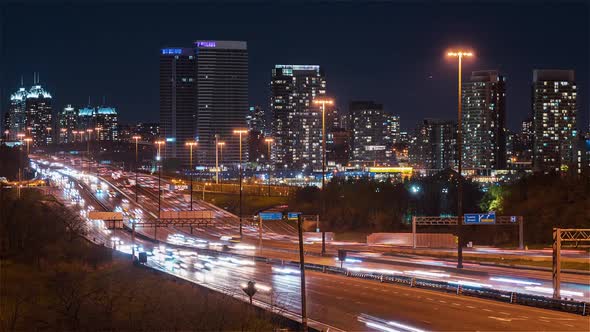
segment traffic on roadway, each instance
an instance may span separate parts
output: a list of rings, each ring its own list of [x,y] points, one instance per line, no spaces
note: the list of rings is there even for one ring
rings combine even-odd
[[[291,260],[295,260],[296,230],[292,225],[281,223],[267,223],[262,230],[262,249],[259,241],[260,231],[257,225],[244,224],[243,237],[239,239],[239,221],[237,217],[224,210],[198,199],[193,200],[193,209],[213,211],[213,226],[193,227],[137,227],[135,237],[130,232],[132,224],[140,220],[156,219],[159,211],[186,211],[191,207],[183,191],[173,189],[168,181],[160,180],[160,187],[166,188],[158,200],[158,177],[144,174],[138,175],[139,187],[132,181],[137,175],[102,167],[93,169],[76,158],[61,159],[37,157],[32,162],[40,177],[49,179],[52,187],[51,193],[67,206],[79,212],[79,216],[86,226],[86,237],[93,242],[130,254],[144,252],[148,257],[147,265],[165,272],[236,297],[244,297],[242,288],[249,281],[256,281],[257,292],[255,298],[258,304],[277,312],[296,316],[301,310],[299,270],[285,265],[256,262],[254,255]],[[308,271],[307,275],[308,315],[318,327],[346,330],[415,331],[430,330],[546,330],[548,326],[557,330],[588,330],[588,319],[582,316],[407,287],[318,272]],[[384,257],[381,253],[364,250],[348,257],[343,264],[346,269],[355,272],[379,272],[383,274],[413,276],[477,287],[502,289],[551,297],[552,291],[550,279],[542,273],[503,268],[493,268],[483,271],[481,266],[465,266],[479,273],[461,273],[444,269],[445,261]],[[567,282],[562,283],[562,296],[587,301],[590,297],[590,283],[587,276],[568,276]],[[89,211],[118,211],[124,215],[124,230],[108,229],[103,220],[91,220],[88,216]],[[319,264],[339,266],[340,262],[332,257],[321,257],[310,253],[305,260]]]

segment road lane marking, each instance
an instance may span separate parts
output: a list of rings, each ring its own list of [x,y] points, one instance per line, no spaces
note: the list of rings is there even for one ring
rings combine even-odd
[[[517,320],[523,320],[525,319],[515,318],[504,318],[492,316],[488,316],[488,318],[496,320],[505,322],[509,322]]]
[[[447,303],[447,302],[443,300],[439,300],[440,303]]]
[[[572,321],[577,319],[571,318],[560,318],[556,317],[552,318],[553,317],[547,317],[541,316],[538,318],[549,320],[555,320],[568,321]]]
[[[457,303],[452,303],[452,305],[459,306],[461,305]]]
[[[471,309],[475,309],[476,307],[469,305],[466,306]]]
[[[499,311],[498,313],[505,315],[512,315],[510,313],[506,313],[506,312]]]

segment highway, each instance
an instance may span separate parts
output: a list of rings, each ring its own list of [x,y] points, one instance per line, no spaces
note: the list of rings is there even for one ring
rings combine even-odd
[[[378,323],[367,321],[365,314],[380,320],[393,323],[389,329],[400,331],[441,330],[568,330],[576,331],[588,330],[589,318],[576,315],[431,291],[352,278],[336,275],[307,271],[308,314],[311,319],[344,330],[385,330]],[[167,272],[229,294],[242,294],[241,285],[252,279],[262,286],[255,298],[269,305],[293,312],[300,312],[299,275],[291,269],[284,270],[281,266],[231,258],[222,254],[217,257],[208,257],[193,250],[172,248],[163,244],[171,237],[190,238],[188,231],[169,228],[158,229],[158,239],[162,244],[155,244],[135,238],[142,250],[149,252],[149,265],[163,269]],[[69,203],[70,207],[80,209],[81,215],[89,209],[115,209],[124,204],[129,204],[129,212],[140,208],[154,212],[153,200],[147,192],[140,207],[135,207],[132,202],[123,202],[126,198],[112,194],[93,195],[81,182],[88,184],[93,182],[90,176],[78,175],[61,175],[60,179],[55,175],[54,185],[63,186],[60,199]],[[130,252],[130,232],[106,230],[100,221],[86,221],[91,225],[88,236],[107,244],[117,242],[119,250]],[[207,228],[197,231],[199,237],[214,238],[226,228],[217,227],[210,233]],[[382,268],[381,264],[361,262],[344,263],[349,267]],[[273,252],[270,248],[260,252],[266,255],[294,255],[287,252]],[[250,226],[249,233],[256,244],[257,229]],[[333,259],[308,256],[307,261],[317,259],[336,263]],[[231,222],[231,217],[219,210],[220,219]],[[238,250],[242,253],[258,254],[259,250]],[[145,230],[144,235],[149,236],[154,230]],[[72,188],[76,188],[78,194],[72,194]],[[388,265],[387,269],[394,269],[393,265]],[[235,224],[228,229],[235,230]],[[402,272],[417,270],[413,268]],[[175,208],[172,204],[166,208]],[[85,202],[81,205],[80,198]]]

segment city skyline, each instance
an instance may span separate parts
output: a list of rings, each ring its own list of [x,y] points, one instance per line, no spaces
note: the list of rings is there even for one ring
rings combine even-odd
[[[360,11],[354,24],[327,25],[316,38],[294,35],[294,28],[284,28],[285,39],[275,32],[265,30],[264,14],[275,9],[286,9],[290,16],[297,17],[311,8],[322,10],[326,5],[309,5],[293,7],[286,5],[270,5],[252,6],[260,11],[250,16],[262,19],[260,24],[234,30],[245,20],[237,12],[250,9],[237,6],[223,7],[229,18],[234,19],[228,27],[212,24],[204,28],[176,29],[183,25],[175,21],[170,27],[141,38],[139,30],[154,13],[154,8],[142,8],[141,15],[134,19],[137,26],[118,20],[131,9],[127,6],[108,6],[98,9],[93,15],[103,14],[114,19],[113,28],[84,28],[78,32],[69,30],[61,23],[47,27],[49,36],[56,31],[64,41],[80,37],[83,32],[94,36],[95,44],[86,39],[78,43],[94,52],[85,56],[95,65],[89,68],[86,61],[79,61],[74,52],[52,38],[37,41],[35,35],[26,43],[15,39],[15,29],[25,32],[31,28],[17,21],[8,13],[19,8],[15,5],[5,8],[6,30],[4,63],[10,64],[3,81],[2,112],[7,110],[7,96],[18,87],[22,74],[26,80],[32,71],[41,72],[40,81],[54,96],[54,109],[63,109],[67,104],[84,105],[88,95],[103,96],[119,109],[121,122],[152,121],[158,118],[158,57],[160,48],[177,44],[185,45],[201,38],[243,40],[249,43],[249,106],[259,105],[268,110],[269,82],[269,68],[280,63],[303,63],[318,64],[324,69],[329,83],[328,92],[342,111],[351,100],[375,100],[384,104],[385,111],[400,116],[403,130],[410,130],[424,118],[433,117],[448,120],[454,119],[456,103],[454,96],[455,63],[444,58],[446,48],[458,43],[470,46],[477,55],[464,63],[464,78],[476,70],[497,70],[507,77],[507,128],[514,130],[532,114],[531,99],[532,69],[574,69],[580,95],[578,101],[578,128],[586,131],[588,122],[588,80],[587,47],[578,47],[589,39],[587,29],[573,30],[560,38],[562,44],[572,45],[570,50],[565,45],[556,50],[538,45],[543,38],[558,37],[558,32],[547,31],[542,38],[536,35],[533,28],[523,27],[517,31],[512,31],[516,23],[505,20],[500,28],[481,25],[473,25],[474,21],[497,14],[525,20],[528,12],[537,18],[550,17],[558,24],[566,27],[580,15],[573,4],[552,8],[540,5],[498,6],[473,5],[441,7],[441,17],[425,25],[423,20],[436,11],[425,11],[419,24],[404,19],[394,24],[381,22],[362,28],[363,12],[380,18],[387,13],[394,16],[422,17],[419,6],[392,4],[357,6],[352,4],[333,6],[332,10],[340,19],[354,16],[353,12]],[[74,21],[86,18],[84,8],[73,6],[59,11],[71,12]],[[203,25],[221,14],[214,5],[194,6],[210,10],[211,18],[203,18]],[[108,29],[126,28],[125,36],[107,39]],[[404,23],[411,32],[410,36],[402,36],[397,32]],[[502,51],[515,43],[522,44],[517,53]],[[440,24],[445,27],[445,32],[431,32]],[[106,68],[106,64],[117,54],[119,59]],[[29,12],[35,17],[41,14],[37,8]],[[454,16],[461,17],[465,22],[455,23]],[[30,45],[39,45],[35,52],[30,52]],[[473,14],[477,8],[490,10]],[[168,19],[164,17],[156,26],[166,23]],[[277,19],[268,16],[268,25]],[[387,12],[395,5],[396,13]],[[461,33],[467,25],[473,27]]]

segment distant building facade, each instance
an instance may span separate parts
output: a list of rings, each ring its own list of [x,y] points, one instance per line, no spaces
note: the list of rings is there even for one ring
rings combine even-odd
[[[533,70],[533,101],[532,99],[534,136],[533,161],[534,170],[543,172],[564,171],[571,167],[575,167],[576,157],[574,153],[575,139],[577,135],[576,126],[577,104],[577,90],[573,70]]]
[[[457,126],[455,122],[435,119],[426,119],[416,128],[413,141],[409,146],[408,154],[410,164],[414,167],[428,169],[441,169],[454,168],[457,162]]]
[[[95,129],[97,129],[96,136],[98,140],[105,141],[118,141],[119,137],[118,128],[118,115],[116,109],[113,107],[107,107],[103,106],[96,109],[96,125]]]
[[[195,128],[196,120],[196,56],[194,50],[190,48],[167,48],[160,51],[160,69],[159,84],[160,106],[160,133],[166,144],[164,151],[164,158],[181,160],[188,165],[189,152],[184,143],[196,140],[196,132]]]
[[[393,155],[392,146],[392,141],[389,136],[390,130],[390,126],[388,122],[389,115],[385,113],[384,109],[382,104],[378,104],[371,101],[351,101],[349,108],[349,113],[352,119],[352,151],[353,159],[358,162],[372,162],[376,164],[389,164]]]
[[[53,143],[53,119],[52,98],[51,94],[44,89],[41,85],[37,84],[32,87],[27,94],[26,103],[26,120],[27,136],[31,136],[32,140],[33,146],[41,146]]]
[[[264,109],[260,106],[250,106],[248,114],[246,118],[247,127],[249,131],[253,131],[265,134],[267,133],[266,119],[266,115]]]
[[[5,115],[5,130],[9,130],[9,140],[18,140],[18,133],[25,134],[26,130],[26,101],[28,93],[25,87],[20,87],[15,93],[11,94],[10,99],[10,103],[8,109],[8,111]]]
[[[74,132],[78,130],[78,111],[70,104],[65,107],[59,115],[59,143],[71,143],[75,141]]]
[[[165,158],[178,159],[185,168],[189,163],[189,151],[185,143],[189,141],[198,141],[199,146],[195,153],[196,164],[214,166],[218,141],[226,141],[223,158],[225,164],[237,164],[239,157],[238,137],[232,133],[234,129],[247,127],[246,118],[248,114],[248,54],[246,41],[197,41],[192,48],[168,48],[160,50],[160,133],[166,143]]]
[[[322,139],[322,126],[321,111],[318,106],[313,104],[313,99],[326,95],[326,80],[324,74],[318,65],[275,65],[272,70],[270,106],[273,119],[272,135],[274,139],[273,152],[273,160],[277,169],[285,169],[311,171],[321,169],[322,163],[321,145]]]
[[[498,71],[473,71],[470,80],[462,84],[463,94],[462,108],[463,154],[463,164],[464,168],[487,169],[506,169],[506,144],[505,127],[506,105],[505,101],[506,89],[506,78],[497,72]]]

